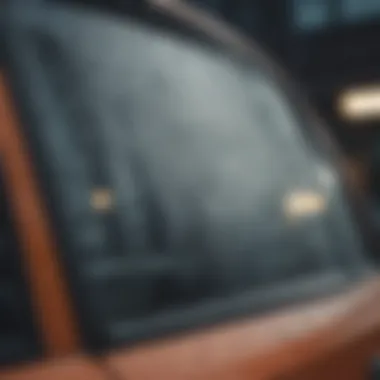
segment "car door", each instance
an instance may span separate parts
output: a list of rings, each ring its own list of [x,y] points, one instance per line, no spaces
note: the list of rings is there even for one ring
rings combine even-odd
[[[36,264],[33,274],[43,267],[50,287],[47,294],[36,276],[35,296],[44,319],[40,321],[52,356],[64,356],[84,349],[117,378],[138,379],[239,378],[270,379],[295,375],[328,357],[339,371],[344,369],[337,356],[348,343],[361,353],[354,358],[360,369],[353,378],[363,378],[379,343],[378,279],[338,168],[317,130],[322,126],[276,64],[258,49],[223,26],[179,2],[153,2],[126,18],[86,8],[51,4],[9,9],[5,38],[7,105],[17,112],[17,127],[6,129],[3,149],[18,165],[19,173],[8,163],[8,172],[18,201],[28,199],[36,207],[25,214],[18,203],[20,230],[27,240],[24,251],[44,256],[43,266]],[[40,236],[41,251],[30,231]],[[16,186],[16,176],[21,174],[22,186]],[[29,155],[21,154],[21,140]],[[31,230],[31,214],[37,222]],[[3,107],[3,119],[10,118]]]

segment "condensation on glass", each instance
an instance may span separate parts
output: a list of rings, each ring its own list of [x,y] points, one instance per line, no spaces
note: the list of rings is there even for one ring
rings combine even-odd
[[[343,199],[335,170],[328,159],[317,152],[303,131],[308,126],[275,78],[259,62],[235,58],[213,47],[209,47],[133,22],[118,23],[94,14],[87,16],[79,12],[50,13],[32,33],[26,28],[24,47],[18,61],[29,63],[22,73],[25,93],[33,107],[35,140],[44,164],[44,173],[51,173],[47,181],[65,242],[64,257],[75,265],[85,303],[97,309],[90,314],[120,325],[126,321],[140,321],[173,312],[227,301],[237,296],[270,288],[281,294],[282,284],[308,278],[323,276],[329,273],[348,273],[363,263],[362,248]],[[157,327],[175,323],[163,317],[152,324]],[[221,306],[218,315],[229,307]],[[145,324],[141,331],[149,331]]]

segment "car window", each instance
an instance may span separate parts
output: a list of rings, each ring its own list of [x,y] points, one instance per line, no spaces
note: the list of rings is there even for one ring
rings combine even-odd
[[[253,62],[238,58],[219,49],[127,19],[122,22],[93,13],[44,10],[50,13],[20,27],[25,33],[14,33],[10,50],[13,58],[14,82],[23,93],[19,100],[29,117],[29,132],[53,213],[57,221],[62,239],[62,255],[72,274],[79,306],[86,310],[87,327],[107,341],[122,340],[135,334],[140,336],[213,317],[256,304],[251,294],[282,289],[284,285],[312,279],[310,288],[319,289],[330,286],[329,277],[335,283],[348,278],[365,264],[362,249],[349,215],[345,212],[338,179],[330,162],[318,155],[302,131],[306,128],[297,110],[273,73],[258,60]],[[308,286],[292,286],[292,290],[307,291]],[[347,218],[344,229],[339,222]],[[228,303],[238,300],[234,308]]]

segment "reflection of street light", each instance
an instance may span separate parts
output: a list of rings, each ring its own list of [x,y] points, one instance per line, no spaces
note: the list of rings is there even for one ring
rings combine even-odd
[[[360,121],[374,119],[380,119],[380,86],[367,86],[369,87],[356,88],[348,90],[341,95],[338,101],[338,111],[343,118],[350,121]]]
[[[100,188],[98,189],[94,189],[91,194],[91,196],[90,203],[93,209],[99,212],[103,212],[108,211],[113,207],[113,195],[111,190],[109,189],[104,188]]]
[[[326,207],[327,200],[323,195],[319,193],[314,191],[302,190],[296,190],[285,197],[283,205],[285,215],[290,219],[298,219],[302,218],[311,217],[318,215],[325,211]]]

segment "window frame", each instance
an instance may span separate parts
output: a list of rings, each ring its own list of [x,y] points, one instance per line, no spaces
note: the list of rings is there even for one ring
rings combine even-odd
[[[292,287],[288,292],[284,291],[279,294],[279,298],[267,294],[262,298],[257,295],[258,300],[262,300],[264,304],[258,308],[247,305],[247,299],[252,300],[252,293],[243,299],[245,305],[241,306],[242,300],[235,305],[229,305],[230,313],[224,309],[226,305],[215,307],[205,312],[197,311],[199,321],[193,322],[198,318],[194,315],[190,321],[186,315],[180,322],[178,317],[179,313],[173,313],[172,317],[166,316],[163,323],[158,323],[150,329],[147,321],[141,321],[144,327],[140,329],[133,325],[129,325],[119,339],[112,336],[112,330],[101,333],[99,330],[104,321],[91,319],[91,310],[82,310],[88,306],[83,304],[85,294],[76,294],[76,305],[82,316],[82,324],[88,325],[87,340],[92,347],[101,347],[144,339],[150,339],[155,335],[160,336],[167,333],[185,330],[203,325],[208,325],[230,319],[266,312],[282,305],[281,300],[285,300],[287,306],[294,302],[302,302],[309,298],[325,296],[332,291],[338,291],[347,286],[351,286],[355,282],[353,278],[347,279],[338,276],[340,280],[336,282],[334,281],[328,283],[328,289],[321,290],[320,283],[311,290],[305,298]],[[301,126],[309,126],[313,129],[318,129],[322,123],[317,122],[317,118],[313,118],[313,113],[298,96],[295,89],[289,85],[285,75],[279,70],[259,51],[252,56],[262,64],[268,63],[268,70],[278,81],[291,102],[294,100],[302,122]],[[33,119],[30,99],[25,99],[25,82],[17,76],[16,71],[11,72],[11,86],[17,103],[23,111],[22,118],[24,125],[32,125],[37,121]],[[43,157],[38,158],[34,151],[33,160],[41,186],[47,191],[46,179],[40,174],[43,170]],[[73,263],[65,263],[67,272],[71,278],[72,289],[77,289],[76,293],[81,293],[78,289],[78,271]],[[51,209],[51,217],[57,233],[60,225],[55,214],[53,202],[49,204]],[[21,70],[26,61],[11,61],[12,64]],[[58,237],[61,248],[65,246],[62,239]],[[90,335],[97,335],[95,342]],[[272,302],[264,302],[265,299],[272,299]],[[297,284],[297,286],[301,292],[303,287]],[[29,142],[34,140],[29,134]],[[320,141],[320,132],[313,131],[319,136]],[[326,151],[326,147],[323,147],[322,151]],[[10,64],[9,69],[13,70]],[[327,154],[330,156],[331,151]]]

